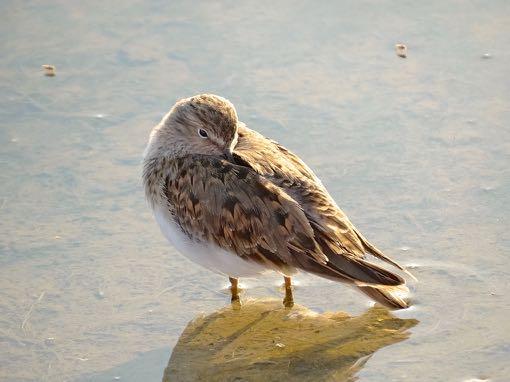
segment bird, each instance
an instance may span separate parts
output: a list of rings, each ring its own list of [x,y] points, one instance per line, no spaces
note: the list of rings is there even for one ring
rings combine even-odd
[[[285,288],[284,306],[292,307],[294,303],[292,277],[299,272],[305,272],[352,286],[380,304],[393,309],[403,309],[409,307],[408,290],[402,273],[412,276],[405,268],[384,254],[364,237],[338,206],[314,172],[295,154],[274,140],[268,139],[239,120],[235,107],[228,99],[213,94],[201,94],[179,100],[152,130],[144,153],[142,179],[146,198],[162,233],[178,252],[202,266],[229,278],[232,302],[239,301],[239,278],[256,276],[272,270],[283,276]],[[391,271],[382,266],[382,261],[396,269]]]

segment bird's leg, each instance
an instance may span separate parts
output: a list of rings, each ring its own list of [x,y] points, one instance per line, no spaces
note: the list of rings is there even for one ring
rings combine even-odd
[[[290,277],[284,276],[285,288],[285,299],[284,297],[283,303],[285,307],[289,308],[293,307],[294,303],[292,290],[291,279]]]
[[[232,303],[236,302],[240,302],[239,290],[238,285],[238,279],[236,278],[229,277],[229,280],[231,284],[231,301]]]

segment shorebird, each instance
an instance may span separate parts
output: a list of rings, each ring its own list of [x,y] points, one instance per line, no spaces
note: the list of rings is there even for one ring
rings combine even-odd
[[[285,285],[284,306],[293,306],[291,278],[298,270],[354,286],[377,302],[392,308],[406,308],[408,304],[405,295],[407,291],[403,277],[368,260],[368,255],[379,259],[406,273],[405,269],[374,246],[357,230],[338,206],[312,170],[297,156],[275,141],[266,138],[240,121],[232,103],[218,95],[202,94],[178,101],[152,131],[144,154],[143,169],[143,182],[147,199],[163,234],[178,251],[193,261],[211,270],[228,276],[231,283],[232,301],[239,301],[238,277],[251,277],[269,270],[283,274]]]

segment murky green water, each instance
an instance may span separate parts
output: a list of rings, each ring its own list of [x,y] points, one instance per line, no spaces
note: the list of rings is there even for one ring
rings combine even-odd
[[[228,304],[225,279],[183,260],[166,244],[146,206],[140,182],[140,160],[150,129],[178,98],[201,92],[213,92],[232,99],[243,122],[295,150],[313,167],[354,223],[377,245],[403,264],[413,265],[420,282],[412,285],[415,307],[396,314],[399,318],[419,320],[407,340],[389,340],[347,359],[340,369],[371,352],[353,373],[362,381],[462,381],[472,378],[506,381],[510,372],[509,268],[510,162],[510,3],[503,1],[402,2],[245,2],[225,1],[205,3],[124,1],[102,2],[3,1],[0,5],[0,268],[0,381],[142,381],[161,380],[175,345],[189,322],[203,314],[213,315]],[[302,274],[295,292],[296,302],[314,312],[345,312],[361,318],[368,314],[368,299],[343,286]],[[278,276],[243,281],[247,296],[255,298],[281,298]],[[408,44],[408,59],[401,59],[393,53],[395,42]],[[42,74],[41,64],[55,64],[58,75],[51,78]],[[319,366],[312,374],[317,382],[326,375]],[[355,344],[363,333],[351,335]]]

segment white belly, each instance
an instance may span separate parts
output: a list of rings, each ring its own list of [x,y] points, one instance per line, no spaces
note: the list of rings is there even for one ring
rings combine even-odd
[[[229,252],[224,250],[212,243],[207,245],[191,241],[188,237],[173,220],[165,209],[157,206],[154,209],[155,217],[163,234],[170,243],[184,256],[194,262],[212,271],[232,277],[247,277],[254,276],[268,270],[259,264],[243,260],[235,254]]]

